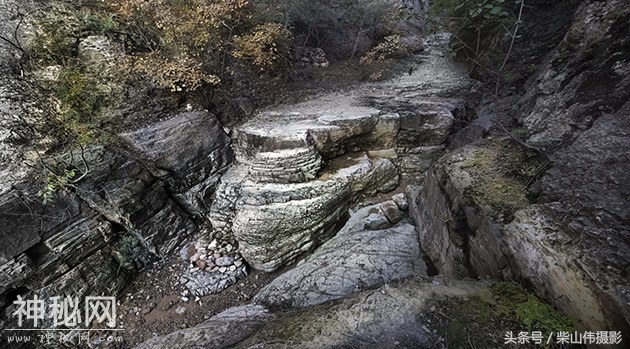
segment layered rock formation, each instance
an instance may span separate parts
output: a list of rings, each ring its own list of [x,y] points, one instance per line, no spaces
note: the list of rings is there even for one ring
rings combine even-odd
[[[464,117],[466,102],[459,97],[472,86],[459,67],[449,62],[438,48],[444,39],[438,37],[430,54],[413,75],[391,83],[369,85],[347,94],[330,94],[299,104],[262,112],[232,132],[237,162],[222,178],[209,214],[216,236],[225,239],[235,237],[239,244],[239,251],[254,269],[273,271],[330,238],[344,220],[349,206],[361,196],[370,196],[396,188],[400,179],[415,181],[444,150],[446,142],[456,120]],[[424,82],[418,87],[417,80]]]
[[[80,297],[96,294],[116,295],[125,287],[132,276],[154,256],[172,254],[186,237],[203,229],[204,221],[195,218],[195,213],[204,209],[204,191],[190,188],[209,188],[216,182],[216,178],[231,161],[232,152],[229,146],[229,139],[212,115],[204,112],[180,115],[149,128],[123,135],[129,142],[131,151],[114,148],[91,147],[60,156],[57,161],[60,168],[74,168],[78,173],[76,183],[72,182],[49,203],[43,204],[37,197],[32,181],[25,179],[0,196],[0,241],[0,293],[2,297],[1,308],[7,308],[18,294],[25,298],[33,294],[43,298],[66,294]],[[197,132],[197,137],[190,139],[181,129]],[[12,306],[4,310],[5,314],[15,310]],[[4,317],[9,322],[15,317]]]
[[[468,295],[477,286],[456,282],[445,286],[440,280],[428,278],[422,252],[445,278],[461,279],[467,277],[518,280],[533,286],[538,295],[579,320],[580,330],[621,330],[628,338],[630,293],[626,280],[630,264],[628,163],[630,150],[629,40],[624,29],[630,12],[621,0],[582,3],[562,41],[553,40],[554,47],[525,86],[524,93],[483,105],[481,118],[458,132],[468,120],[470,105],[465,98],[473,86],[465,72],[437,47],[447,38],[437,36],[424,60],[413,73],[390,82],[365,85],[349,93],[324,95],[308,102],[261,112],[232,132],[235,164],[229,138],[211,115],[203,113],[184,114],[149,127],[122,135],[126,150],[95,147],[60,157],[61,166],[78,169],[82,179],[46,205],[36,201],[26,179],[0,192],[0,223],[3,227],[0,248],[0,293],[5,314],[15,296],[70,294],[119,293],[129,278],[149,256],[172,253],[187,236],[200,232],[220,242],[200,243],[191,254],[183,253],[192,270],[179,280],[196,296],[219,291],[246,274],[247,266],[271,272],[309,253],[313,253],[261,290],[247,306],[228,309],[200,325],[147,341],[138,348],[310,347],[431,347],[439,342],[434,331],[424,330],[427,301]],[[500,127],[489,137],[497,120],[510,121],[518,118],[528,133],[523,142]],[[416,185],[409,188],[410,205],[399,195],[382,200],[382,196],[402,183]],[[359,208],[377,194],[381,204]],[[407,208],[413,221],[405,217]]]
[[[514,172],[501,171],[499,163],[509,163],[513,157],[504,151],[497,153],[493,141],[477,141],[444,157],[428,173],[425,181],[415,197],[413,210],[422,246],[441,273],[457,277],[473,276],[515,279],[533,285],[540,295],[580,321],[583,329],[614,328],[624,332],[624,338],[630,334],[630,290],[627,282],[630,263],[629,218],[627,203],[630,193],[627,177],[630,146],[629,104],[630,88],[628,65],[630,42],[627,32],[630,9],[621,1],[583,2],[577,9],[563,39],[547,54],[539,68],[529,79],[522,96],[513,96],[497,101],[495,105],[511,104],[511,108],[488,108],[495,120],[486,117],[476,125],[488,131],[499,121],[509,123],[509,118],[500,114],[510,112],[518,115],[527,132],[524,147],[506,136],[506,141],[516,145],[536,157],[548,159],[548,166],[533,166],[532,179],[524,181]],[[536,4],[531,13],[546,9],[546,5]],[[466,130],[468,136],[475,134],[470,128]]]
[[[344,297],[362,289],[371,288],[382,283],[413,276],[426,276],[426,269],[421,257],[414,227],[407,223],[396,224],[397,220],[388,220],[383,209],[378,204],[361,209],[353,214],[346,225],[332,239],[325,243],[304,261],[293,269],[285,273],[263,288],[254,298],[254,302],[263,304],[269,307],[288,309],[305,307]],[[367,227],[375,218],[383,222],[382,229],[372,230]],[[398,221],[403,216],[399,214]]]

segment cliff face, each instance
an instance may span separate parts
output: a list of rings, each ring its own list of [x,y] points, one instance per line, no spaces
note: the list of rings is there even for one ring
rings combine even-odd
[[[205,226],[199,215],[204,209],[204,201],[220,175],[233,160],[228,137],[213,116],[205,112],[179,115],[165,122],[123,136],[129,143],[124,147],[91,147],[60,156],[59,163],[83,169],[85,175],[79,182],[69,185],[50,202],[43,204],[39,199],[31,177],[26,176],[0,195],[0,271],[0,292],[5,315],[5,325],[9,326],[16,318],[7,315],[14,311],[13,301],[17,296],[28,297],[35,294],[44,298],[70,293],[78,297],[104,293],[114,295],[120,294],[137,272],[156,256],[172,254],[184,239],[203,230]]]
[[[630,212],[627,207],[630,191],[628,183],[630,136],[630,81],[628,66],[630,59],[630,10],[624,1],[587,1],[580,3],[571,18],[566,14],[559,18],[570,18],[570,23],[559,42],[546,55],[540,56],[540,44],[532,42],[530,58],[540,57],[537,69],[529,76],[521,94],[485,102],[477,120],[454,137],[459,144],[472,143],[443,158],[429,172],[418,196],[415,209],[421,244],[441,272],[455,276],[467,275],[514,278],[532,284],[541,295],[581,321],[585,328],[617,328],[628,334],[630,318],[630,290],[627,283],[630,260]],[[499,128],[516,120],[525,127],[528,158],[547,157],[548,169],[539,162],[533,169],[542,175],[535,181],[518,182],[519,175],[506,175],[501,166],[518,155],[510,152],[496,150],[496,142],[487,140],[470,141],[496,129],[495,135],[513,143]],[[541,28],[554,27],[549,18],[534,19],[531,15],[549,8],[547,4],[535,3],[525,13],[525,18]],[[515,219],[500,217],[502,203],[497,194],[510,195]],[[526,52],[531,39],[527,33],[516,44],[520,53]],[[517,204],[519,195],[528,198],[533,205]],[[519,172],[528,171],[530,161],[515,167]],[[489,185],[479,177],[487,176],[498,185]],[[509,69],[522,73],[523,67],[511,64]]]

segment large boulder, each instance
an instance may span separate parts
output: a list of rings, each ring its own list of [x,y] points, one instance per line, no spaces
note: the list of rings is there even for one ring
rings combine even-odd
[[[253,268],[268,271],[273,271],[330,238],[344,219],[352,199],[363,193],[370,195],[390,190],[398,185],[399,176],[394,165],[387,159],[371,159],[365,155],[347,160],[353,165],[331,173],[324,173],[319,179],[304,183],[259,183],[243,178],[243,167],[237,166],[228,171],[217,189],[216,198],[211,208],[209,217],[215,229],[222,232],[223,236],[235,237],[239,244],[239,251]]]
[[[317,249],[311,256],[293,269],[283,274],[262,289],[254,298],[254,302],[264,304],[269,307],[292,308],[305,307],[344,297],[359,290],[373,287],[379,284],[414,275],[419,276],[426,275],[425,267],[421,258],[415,230],[412,225],[402,223],[393,227],[380,230],[365,230],[366,219],[374,214],[382,215],[381,210],[377,204],[362,209],[353,214],[346,225],[330,240]]]
[[[219,179],[233,161],[233,154],[230,145],[231,141],[215,116],[205,111],[199,111],[181,114],[161,122],[121,135],[131,147],[146,164],[148,168],[154,176],[165,180],[175,199],[184,207],[201,218],[207,212],[212,194]]]

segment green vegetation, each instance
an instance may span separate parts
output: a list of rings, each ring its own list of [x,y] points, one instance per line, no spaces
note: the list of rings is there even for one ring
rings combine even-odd
[[[493,80],[497,80],[509,57],[518,32],[524,0],[468,0],[464,1],[448,0],[435,0],[432,11],[435,17],[439,19],[437,25],[447,27],[455,36],[453,47],[459,56],[478,68],[481,76],[490,76]],[[504,57],[502,65],[496,66],[497,57]],[[510,43],[507,49],[505,43],[506,37]]]
[[[56,82],[50,86],[55,96],[58,103],[58,115],[62,124],[66,130],[70,132],[80,144],[86,144],[92,141],[95,135],[98,131],[99,124],[97,119],[102,108],[108,103],[109,95],[109,89],[91,73],[86,72],[85,67],[78,65],[72,65],[62,69]]]
[[[518,284],[511,282],[501,282],[493,285],[490,288],[496,300],[499,311],[509,316],[515,316],[525,327],[529,331],[537,330],[546,333],[561,331],[572,331],[574,327],[574,320],[560,313],[550,305],[544,302],[534,295],[528,293]]]
[[[409,55],[410,51],[402,39],[396,23],[410,15],[396,0],[298,0],[192,0],[188,1],[156,0],[86,0],[78,2],[56,0],[49,2],[36,2],[33,8],[20,12],[29,28],[29,37],[23,44],[16,38],[6,38],[23,52],[20,64],[24,80],[28,82],[41,115],[28,121],[34,139],[28,141],[51,154],[89,144],[115,142],[117,133],[180,111],[189,105],[196,109],[208,109],[219,115],[234,114],[228,107],[231,98],[264,94],[265,103],[275,103],[274,96],[296,89],[287,85],[297,78],[306,86],[358,79],[378,80],[387,77],[398,67],[396,61]],[[305,53],[316,49],[322,49],[330,63],[345,62],[346,67],[331,73],[326,68],[300,65]],[[64,187],[62,180],[47,181],[41,196],[50,199],[50,192]],[[63,172],[47,173],[43,177],[54,178],[64,176]],[[340,79],[340,70],[347,75]]]
[[[545,335],[562,331],[574,331],[574,320],[562,314],[551,306],[526,290],[518,284],[513,282],[498,282],[465,299],[450,299],[439,302],[436,306],[438,321],[445,323],[445,336],[449,348],[468,348],[472,347],[485,348],[502,347],[504,335],[508,331],[529,331],[540,331]],[[542,347],[531,343],[521,347]]]
[[[73,169],[65,169],[61,175],[57,175],[54,171],[46,171],[47,176],[43,188],[39,191],[38,195],[42,200],[45,205],[48,202],[53,199],[55,193],[59,190],[67,187],[76,176],[76,171]]]
[[[112,253],[121,268],[130,271],[139,270],[144,263],[147,257],[144,249],[140,243],[134,235],[130,233],[125,233],[113,244]]]
[[[491,140],[475,149],[471,155],[461,163],[462,168],[469,172],[474,181],[472,186],[467,193],[468,198],[478,205],[486,205],[495,209],[493,218],[499,221],[510,221],[516,211],[529,205],[534,199],[527,189],[541,174],[548,164],[538,153],[525,149],[505,138]]]

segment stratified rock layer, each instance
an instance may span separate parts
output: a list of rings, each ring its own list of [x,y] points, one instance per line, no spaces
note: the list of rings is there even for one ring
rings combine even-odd
[[[367,218],[373,215],[381,216],[386,223],[388,221],[379,205],[373,205],[362,209],[352,215],[347,224],[330,240],[317,249],[315,253],[296,267],[280,276],[266,286],[255,296],[254,301],[271,307],[290,308],[297,308],[309,306],[344,297],[361,289],[373,287],[382,283],[414,275],[418,276],[427,275],[421,257],[414,226],[402,223],[392,227],[392,223],[380,230],[366,230]]]
[[[156,125],[124,135],[134,153],[118,149],[93,146],[57,157],[58,167],[77,169],[76,181],[56,194],[50,202],[43,204],[37,196],[33,183],[25,180],[14,185],[0,196],[0,306],[6,313],[12,313],[16,308],[7,304],[17,295],[28,298],[35,294],[41,299],[55,296],[68,295],[81,298],[90,295],[103,294],[115,296],[120,293],[134,275],[155,256],[163,256],[174,252],[184,239],[203,228],[204,222],[196,219],[209,203],[203,201],[209,193],[194,188],[201,186],[212,187],[232,159],[229,138],[210,113],[192,113],[179,115]],[[193,132],[195,137],[189,137],[186,132]],[[13,321],[16,317],[9,317],[6,321]]]
[[[366,85],[348,94],[331,94],[298,104],[261,112],[252,119],[234,130],[233,138],[237,164],[226,173],[218,187],[208,216],[214,229],[214,235],[226,240],[234,236],[239,243],[239,251],[254,269],[273,271],[330,238],[344,221],[348,208],[361,197],[373,195],[395,189],[401,178],[414,182],[444,151],[446,142],[456,120],[465,114],[465,101],[457,97],[471,89],[472,83],[459,68],[435,49],[411,77],[404,77],[390,83]]]

